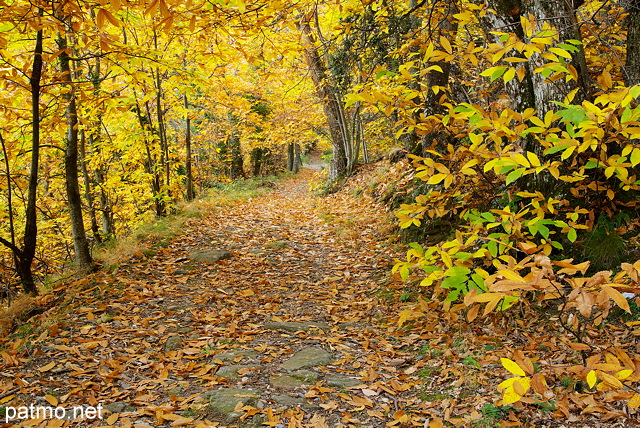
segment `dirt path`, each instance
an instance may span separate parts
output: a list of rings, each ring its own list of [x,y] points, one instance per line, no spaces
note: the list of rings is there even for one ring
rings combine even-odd
[[[262,197],[224,207],[207,217],[192,221],[178,239],[149,259],[133,262],[110,273],[97,274],[85,286],[71,315],[59,317],[33,345],[25,358],[19,360],[20,350],[5,352],[2,371],[5,405],[53,405],[68,408],[78,405],[104,407],[103,421],[75,421],[71,426],[261,426],[263,421],[277,427],[385,426],[387,422],[405,417],[405,411],[420,403],[404,367],[414,354],[403,352],[406,345],[390,335],[394,324],[385,324],[395,312],[379,301],[379,283],[387,274],[391,256],[377,237],[381,208],[369,201],[339,194],[322,200],[309,195],[307,182],[313,171],[305,171]],[[189,252],[206,249],[229,249],[233,257],[213,264],[190,261]],[[61,420],[27,420],[28,426],[60,426]]]

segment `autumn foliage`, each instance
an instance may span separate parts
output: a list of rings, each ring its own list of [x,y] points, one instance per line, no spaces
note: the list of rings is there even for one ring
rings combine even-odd
[[[406,331],[412,346],[437,325],[473,331],[479,344],[485,327],[510,339],[510,345],[496,342],[478,369],[494,383],[502,398],[496,402],[514,426],[521,422],[515,414],[548,405],[554,418],[571,418],[577,413],[631,421],[640,406],[640,358],[634,342],[639,333],[640,281],[638,198],[640,194],[640,6],[637,0],[556,2],[492,0],[298,2],[229,0],[207,1],[0,2],[0,145],[1,280],[8,298],[18,287],[37,295],[36,282],[52,272],[66,272],[74,261],[83,275],[95,270],[90,249],[103,248],[154,217],[170,216],[182,201],[191,201],[234,180],[298,170],[306,151],[329,158],[330,166],[315,187],[330,193],[340,189],[361,163],[367,163],[395,146],[408,154],[410,169],[400,160],[370,193],[392,206],[408,243],[391,272],[415,301],[398,311],[394,334]],[[423,423],[442,427],[441,419],[418,421],[397,408],[389,426]],[[479,420],[479,412],[455,420],[448,409],[443,420],[453,425]],[[350,402],[374,409],[371,399],[349,397]],[[318,385],[309,397],[325,399],[326,388]],[[389,390],[400,394],[420,383],[414,383]],[[353,260],[367,251],[354,243]],[[421,406],[425,400],[406,401]]]

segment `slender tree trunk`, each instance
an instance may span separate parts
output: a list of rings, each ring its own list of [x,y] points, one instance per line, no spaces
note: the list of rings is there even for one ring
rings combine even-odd
[[[426,118],[440,114],[444,112],[442,104],[447,99],[451,66],[451,62],[445,61],[437,61],[426,66],[438,66],[443,71],[433,70],[429,71],[426,76],[426,86],[428,89],[425,99],[423,113]],[[460,11],[459,10],[455,0],[447,0],[443,6],[442,14],[436,14],[434,15],[439,21],[432,30],[433,34],[432,36],[436,41],[442,37],[454,42],[459,23],[452,16]],[[422,149],[424,154],[430,147],[440,151],[444,151],[449,137],[447,132],[440,128],[436,128],[422,136]],[[455,43],[450,43],[453,47]]]
[[[333,157],[331,162],[329,178],[333,179],[350,173],[349,164],[347,157],[349,141],[346,131],[346,121],[340,100],[334,87],[329,82],[326,68],[315,45],[315,41],[309,21],[310,18],[306,17],[297,22],[298,27],[301,32],[306,44],[305,51],[306,58],[317,95],[320,99],[323,105],[323,109],[327,120],[331,137],[333,150]]]
[[[35,257],[37,238],[37,221],[36,206],[39,166],[40,134],[40,113],[39,108],[42,72],[43,66],[43,30],[38,30],[36,37],[36,44],[34,52],[34,61],[30,81],[32,116],[32,137],[31,160],[28,189],[27,204],[25,215],[25,227],[23,243],[23,250],[19,250],[15,245],[13,249],[16,263],[16,270],[20,278],[25,292],[34,295],[38,294],[31,267]],[[42,9],[39,14],[42,15]]]
[[[295,144],[294,151],[294,156],[293,171],[294,173],[298,173],[300,168],[302,165],[301,152],[301,148],[299,144]]]
[[[155,76],[156,92],[156,110],[158,125],[158,134],[160,139],[161,153],[160,162],[164,169],[165,178],[166,192],[170,193],[170,165],[168,141],[167,134],[162,107],[162,96],[163,98],[162,83],[159,68],[156,68]],[[155,50],[158,50],[158,40],[156,31],[154,27],[153,37]]]
[[[294,162],[295,152],[294,145],[293,143],[289,143],[287,147],[287,170],[289,171],[293,171],[294,169]]]
[[[106,179],[105,175],[108,170],[102,161],[96,168],[94,172],[95,176],[95,180],[100,190],[100,195],[99,199],[101,218],[101,227],[100,238],[102,242],[106,239],[114,239],[116,236],[116,230],[112,207],[110,202],[108,190],[106,187]],[[97,151],[101,150],[100,146],[102,141],[103,113],[101,110],[96,116],[96,120],[92,124],[92,129],[88,136],[88,140],[90,147]],[[97,56],[95,66],[89,77],[92,82],[94,88],[93,92],[96,99],[100,97],[101,80],[101,59]],[[85,158],[84,152],[81,157]],[[93,227],[93,218],[92,220],[92,229]]]
[[[166,205],[164,201],[162,175],[162,168],[163,164],[161,159],[160,167],[157,165],[156,158],[152,154],[149,141],[145,137],[145,146],[147,157],[146,169],[148,174],[152,175],[152,192],[157,216],[162,217],[166,216]],[[144,117],[138,105],[138,118],[141,125],[142,129],[147,130],[151,133],[158,135],[152,125],[150,108],[148,102],[145,103],[146,113]],[[160,149],[162,154],[162,146]]]
[[[94,201],[90,177],[89,177],[86,158],[86,139],[84,131],[81,131],[80,136],[80,164],[83,176],[85,189],[85,196],[87,203],[91,226],[91,228],[94,238],[98,244],[102,245],[102,238],[96,216],[96,211],[94,205]]]
[[[632,86],[640,83],[640,0],[628,0],[629,2],[626,7],[627,17],[626,16],[627,36],[626,46],[627,50],[625,72],[626,70],[626,82],[627,86]]]
[[[158,125],[158,134],[160,139],[161,153],[161,163],[163,166],[165,176],[164,180],[166,187],[166,192],[169,192],[170,182],[170,164],[168,142],[167,134],[164,119],[164,115],[162,109],[162,96],[163,96],[159,69],[156,69],[156,88],[157,92],[156,101],[156,110]]]
[[[186,149],[186,195],[187,201],[191,201],[195,199],[192,171],[191,138],[191,121],[188,110],[189,106],[188,99],[186,94],[184,94],[184,104],[186,111],[187,109],[186,118],[185,145]]]
[[[71,60],[67,50],[68,45],[65,33],[59,33],[57,42],[60,52],[59,59],[63,82],[68,86],[69,90],[64,96],[67,103],[66,113],[67,125],[65,160],[65,181],[74,247],[77,268],[83,272],[91,271],[94,267],[86,235],[82,212],[82,202],[80,192],[78,169],[78,119],[74,84],[72,80],[71,65]]]

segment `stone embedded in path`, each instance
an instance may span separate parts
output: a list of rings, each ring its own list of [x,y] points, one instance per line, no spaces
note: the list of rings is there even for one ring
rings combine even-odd
[[[270,377],[270,384],[275,387],[283,389],[294,389],[304,385],[309,385],[315,383],[319,379],[318,373],[308,370],[298,370],[287,375],[273,376]]]
[[[293,371],[309,367],[321,366],[333,362],[333,358],[331,354],[322,348],[316,347],[308,347],[297,352],[290,358],[278,367],[282,370]]]
[[[228,363],[235,360],[240,356],[242,356],[246,359],[252,359],[258,356],[259,352],[252,350],[246,350],[240,349],[242,350],[233,350],[227,351],[217,354],[213,356],[215,360],[219,360],[225,363]]]
[[[228,259],[232,257],[231,253],[227,250],[193,250],[189,255],[189,257],[192,261],[206,263],[215,263],[221,260]]]
[[[294,333],[298,331],[308,331],[313,328],[325,330],[329,331],[329,327],[327,324],[312,322],[271,322],[264,325],[265,329],[280,331],[285,331]]]
[[[305,382],[292,376],[286,375],[279,376],[270,376],[270,384],[274,387],[287,390],[294,389],[300,387],[305,384]]]
[[[182,335],[174,335],[169,337],[166,341],[164,345],[164,349],[166,353],[167,352],[181,348],[185,339]]]
[[[345,388],[354,387],[361,384],[362,382],[356,379],[350,378],[346,376],[338,375],[331,375],[326,377],[326,381],[327,385],[340,388]]]
[[[251,405],[258,399],[261,393],[259,390],[253,389],[237,389],[220,389],[208,392],[202,395],[205,397],[209,396],[209,405],[212,410],[229,419],[238,419],[243,413],[235,412],[234,411],[238,402],[242,402],[245,405]]]
[[[289,408],[301,406],[307,402],[305,400],[300,398],[294,397],[287,395],[275,394],[270,397],[272,401],[273,401],[277,404],[276,410],[285,410]]]
[[[117,413],[132,412],[136,411],[136,407],[128,403],[121,401],[110,403],[104,405],[103,408],[108,411],[112,413]]]
[[[232,380],[237,380],[240,376],[239,372],[243,370],[241,369],[246,369],[246,371],[250,371],[255,368],[254,373],[257,368],[255,365],[230,365],[228,366],[223,366],[218,369],[215,375],[222,378]]]

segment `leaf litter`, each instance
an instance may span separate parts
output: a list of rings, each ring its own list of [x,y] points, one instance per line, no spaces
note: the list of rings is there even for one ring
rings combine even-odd
[[[565,400],[535,414],[517,413],[515,407],[493,405],[501,398],[495,386],[509,375],[499,363],[511,350],[538,342],[549,348],[558,347],[558,338],[551,332],[541,331],[537,339],[516,331],[505,335],[507,327],[499,320],[481,325],[454,320],[416,292],[408,298],[399,298],[404,286],[389,276],[391,261],[403,251],[380,231],[386,228],[385,208],[365,195],[354,196],[350,188],[323,198],[312,196],[307,187],[312,172],[305,170],[266,195],[218,207],[208,216],[188,221],[182,234],[150,258],[141,255],[111,272],[102,271],[71,284],[59,285],[44,300],[65,294],[64,302],[33,319],[41,324],[29,334],[15,334],[0,341],[0,406],[101,406],[105,409],[102,420],[28,419],[3,426],[91,426],[110,427],[188,426],[199,427],[400,427],[491,426],[501,420],[504,426],[585,426],[600,426],[599,418],[571,413],[579,403]],[[187,255],[193,250],[228,249],[233,257],[214,263],[192,262]],[[423,316],[398,327],[399,312],[416,304],[426,310]],[[303,354],[328,356],[326,360],[303,361],[291,372],[284,364]],[[552,414],[559,411],[567,413],[562,424],[553,421]],[[216,407],[226,392],[232,408]],[[351,186],[359,187],[367,174],[352,179]]]

